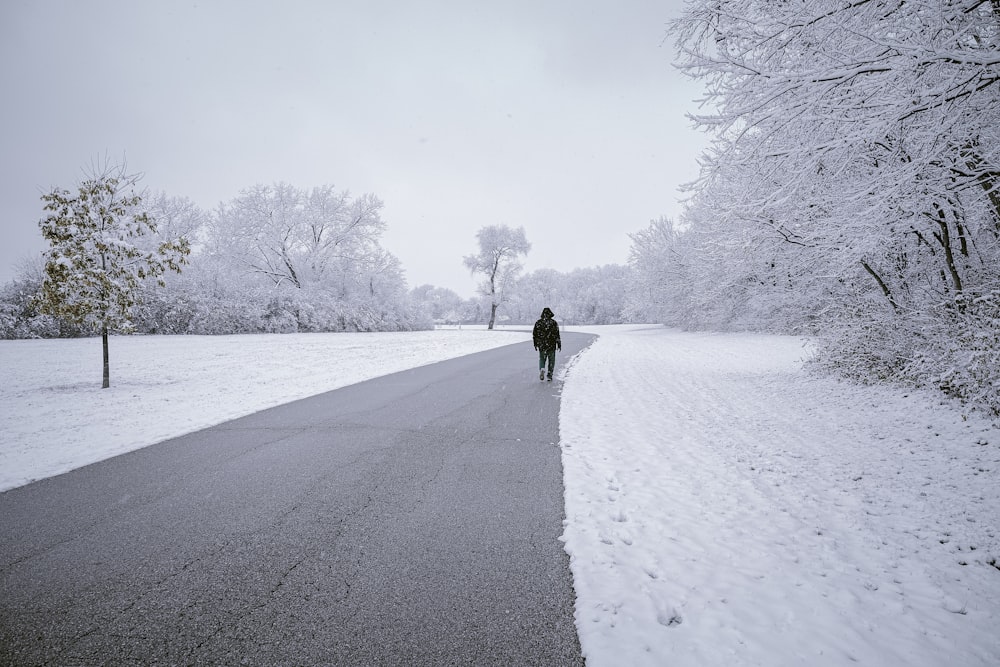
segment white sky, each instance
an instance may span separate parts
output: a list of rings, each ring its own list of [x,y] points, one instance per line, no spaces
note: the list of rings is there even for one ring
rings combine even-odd
[[[470,297],[476,287],[461,259],[476,250],[475,231],[487,224],[523,225],[533,246],[525,267],[562,270],[627,261],[629,234],[660,215],[678,216],[683,195],[676,188],[697,176],[697,156],[707,141],[685,117],[701,92],[673,69],[673,39],[664,42],[666,23],[680,13],[683,0],[631,0],[627,2],[508,0],[504,2],[375,0],[251,2],[243,0],[194,2],[5,0],[0,5],[0,283],[13,278],[17,262],[42,250],[40,194],[53,186],[72,188],[84,167],[101,156],[126,157],[131,170],[144,172],[144,186],[191,199],[207,210],[257,183],[285,181],[302,188],[328,184],[357,193],[373,192],[385,202],[385,247],[402,260],[410,287],[431,282]]]

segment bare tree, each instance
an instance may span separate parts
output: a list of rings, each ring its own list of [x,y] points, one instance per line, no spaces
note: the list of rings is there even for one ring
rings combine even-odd
[[[488,329],[493,330],[495,322],[497,310],[506,298],[506,289],[513,284],[523,267],[518,261],[519,257],[527,254],[531,247],[526,238],[523,226],[515,229],[502,225],[494,225],[481,228],[476,235],[480,253],[464,257],[464,262],[473,274],[483,274],[486,280],[480,285],[480,293],[490,299],[491,308]]]

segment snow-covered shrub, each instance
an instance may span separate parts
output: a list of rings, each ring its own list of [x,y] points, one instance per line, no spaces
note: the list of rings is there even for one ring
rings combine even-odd
[[[40,288],[40,281],[27,279],[17,279],[0,288],[0,339],[11,339],[50,338],[76,335],[81,328],[38,311],[35,298]]]
[[[861,305],[820,326],[819,345],[810,362],[816,368],[834,371],[854,381],[869,384],[902,379],[909,358],[915,354],[916,343],[909,328],[902,326],[906,322],[883,319],[883,313],[867,304],[869,308]]]
[[[238,301],[214,295],[206,295],[199,300],[198,308],[189,325],[187,333],[205,335],[217,335],[251,333],[260,333],[264,331],[264,314],[262,306],[246,299]]]
[[[192,322],[198,313],[199,299],[190,290],[187,283],[183,281],[169,281],[167,288],[154,285],[148,285],[140,305],[133,314],[134,329],[139,333],[168,335],[189,333]]]
[[[905,377],[918,384],[930,384],[974,407],[982,407],[994,415],[1000,415],[1000,292],[995,291],[981,297],[941,305],[933,312],[923,333],[923,344],[906,368]]]
[[[817,352],[810,363],[816,368],[834,371],[856,381],[866,383],[893,382],[910,386],[934,388],[961,401],[971,409],[982,410],[993,415],[1000,415],[1000,292],[993,292],[975,299],[961,299],[938,303],[924,310],[906,310],[889,315],[875,307],[844,313],[824,327]]]

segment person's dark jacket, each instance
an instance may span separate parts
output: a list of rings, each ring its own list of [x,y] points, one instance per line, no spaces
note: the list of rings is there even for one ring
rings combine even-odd
[[[554,315],[552,311],[547,307],[543,309],[540,319],[536,321],[533,330],[533,341],[535,349],[548,351],[556,349],[561,350],[561,341],[558,323],[553,319]]]

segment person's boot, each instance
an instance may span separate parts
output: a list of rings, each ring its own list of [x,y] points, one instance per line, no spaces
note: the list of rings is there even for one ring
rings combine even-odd
[[[540,381],[541,381],[545,379],[545,373],[544,369],[540,369],[539,376]]]

